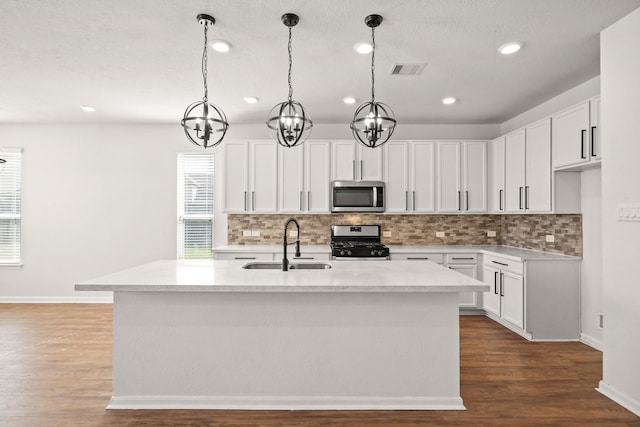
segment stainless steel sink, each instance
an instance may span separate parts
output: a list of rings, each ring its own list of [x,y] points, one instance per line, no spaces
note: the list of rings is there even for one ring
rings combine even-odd
[[[292,263],[287,267],[292,270],[308,270],[325,269],[329,269],[333,267],[329,264],[323,263]],[[282,262],[252,262],[244,265],[242,268],[245,269],[259,269],[278,270],[282,269]]]

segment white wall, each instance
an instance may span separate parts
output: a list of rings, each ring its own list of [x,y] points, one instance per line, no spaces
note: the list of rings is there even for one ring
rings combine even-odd
[[[23,147],[22,269],[0,269],[0,301],[23,300],[65,300],[86,297],[93,299],[98,295],[74,292],[73,285],[80,281],[160,258],[176,258],[176,152],[190,150],[179,125],[143,126],[94,125],[2,125],[0,129],[0,141],[3,146]],[[111,297],[106,292],[102,297]]]
[[[583,235],[583,248],[581,294],[581,317],[582,321],[581,340],[598,349],[603,350],[603,331],[600,327],[597,316],[603,313],[602,256],[602,211],[601,168],[585,170],[581,174],[581,204]]]
[[[601,32],[602,137],[603,148],[602,185],[604,310],[605,308],[603,376],[599,389],[640,416],[640,276],[638,272],[638,261],[640,253],[640,223],[617,221],[617,206],[622,203],[640,203],[640,94],[640,60],[637,44],[640,39],[640,8]]]

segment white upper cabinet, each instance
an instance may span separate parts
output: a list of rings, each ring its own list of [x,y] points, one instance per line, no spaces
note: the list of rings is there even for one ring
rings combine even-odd
[[[598,96],[562,111],[552,116],[553,165],[554,169],[576,168],[596,166],[600,160],[601,156],[599,121],[600,97]]]
[[[546,213],[552,211],[552,181],[551,158],[551,119],[547,118],[526,127],[525,179],[525,209],[529,212]]]
[[[225,143],[224,165],[225,193],[223,198],[224,202],[223,210],[227,213],[275,213],[277,209],[277,181],[278,177],[277,170],[277,145],[272,141],[251,141],[247,142],[231,142]]]
[[[331,160],[332,180],[359,181],[383,181],[383,148],[368,148],[354,141],[332,141]]]
[[[389,141],[384,145],[385,173],[385,211],[389,213],[426,213],[435,212],[435,141]]]
[[[478,212],[487,212],[487,206],[487,165],[487,152],[486,141],[439,141],[437,158],[439,176],[438,187],[438,211],[443,213]]]
[[[505,136],[505,199],[507,212],[552,212],[551,202],[552,198],[551,143],[551,119],[547,118]]]
[[[300,213],[304,212],[329,213],[330,153],[330,144],[325,141],[308,141],[300,146],[289,148],[279,146],[279,166],[278,170],[279,192],[279,212],[286,213]]]
[[[498,212],[504,212],[506,208],[505,207],[505,137],[503,136],[492,141],[492,173],[493,175],[491,200],[493,200],[493,211]]]

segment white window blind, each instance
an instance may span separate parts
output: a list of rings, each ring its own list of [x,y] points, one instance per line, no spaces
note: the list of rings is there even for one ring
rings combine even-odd
[[[20,238],[21,224],[21,164],[22,156],[21,149],[0,148],[0,157],[6,161],[5,163],[0,163],[0,265],[5,264],[21,264]]]
[[[180,259],[213,259],[214,215],[214,155],[207,153],[178,153],[178,192],[177,196],[178,220],[177,256]]]

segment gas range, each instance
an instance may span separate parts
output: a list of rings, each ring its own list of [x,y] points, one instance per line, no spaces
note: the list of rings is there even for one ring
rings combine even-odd
[[[332,259],[337,260],[343,259],[346,260],[361,259],[368,260],[384,260],[389,259],[389,248],[381,243],[381,230],[379,225],[331,225],[331,253]]]

